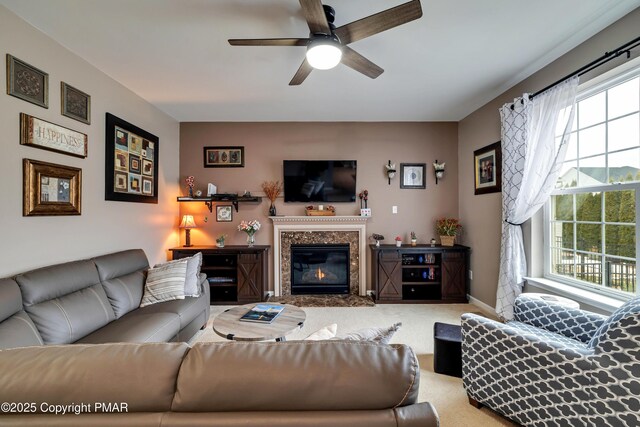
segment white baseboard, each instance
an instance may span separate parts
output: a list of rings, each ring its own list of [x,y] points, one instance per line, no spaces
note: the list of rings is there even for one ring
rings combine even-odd
[[[497,318],[497,314],[494,307],[492,307],[476,298],[472,297],[471,295],[467,295],[470,303],[476,306],[483,312],[492,316],[496,316]]]

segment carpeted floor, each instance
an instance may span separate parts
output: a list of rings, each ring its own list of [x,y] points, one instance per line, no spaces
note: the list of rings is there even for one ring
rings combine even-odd
[[[288,340],[301,339],[322,327],[337,322],[339,335],[367,327],[376,326],[387,326],[401,321],[403,325],[393,338],[391,343],[403,343],[411,346],[418,355],[421,371],[419,401],[429,401],[434,405],[439,413],[442,427],[505,426],[514,426],[515,424],[486,408],[479,410],[469,406],[461,379],[433,373],[433,326],[436,321],[456,324],[460,324],[460,314],[467,312],[480,312],[476,306],[465,304],[427,304],[423,305],[413,304],[381,305],[373,307],[304,307],[307,317],[302,329],[288,336]],[[226,341],[213,332],[210,321],[206,329],[194,337],[193,342]],[[211,319],[229,307],[225,306],[212,306]]]

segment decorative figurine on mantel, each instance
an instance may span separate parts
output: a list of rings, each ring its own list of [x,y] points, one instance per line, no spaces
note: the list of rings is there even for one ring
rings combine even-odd
[[[371,215],[371,211],[372,210],[367,207],[368,199],[368,189],[367,191],[366,189],[359,193],[360,204],[361,206],[360,212],[360,216],[365,217],[370,217]]]
[[[188,176],[185,180],[188,186],[188,197],[193,198],[194,196],[193,190],[194,184],[194,177],[192,176]]]

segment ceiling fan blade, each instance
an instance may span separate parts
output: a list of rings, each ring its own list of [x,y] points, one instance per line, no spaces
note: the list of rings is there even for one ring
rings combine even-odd
[[[289,84],[293,86],[296,85],[300,85],[307,77],[313,69],[306,59],[306,57],[292,79]]]
[[[228,41],[230,45],[235,46],[307,46],[309,39],[305,38],[272,38],[268,39],[229,39]]]
[[[311,33],[316,33],[331,34],[331,30],[327,21],[325,13],[322,5],[321,0],[299,0],[306,20],[308,24]]]
[[[414,20],[422,17],[422,9],[420,4],[420,0],[414,0],[395,7],[336,28],[335,33],[339,38],[342,44],[346,45],[384,31]]]
[[[343,52],[341,62],[345,65],[373,79],[374,79],[384,72],[382,68],[378,66],[349,47],[344,45],[342,49]]]

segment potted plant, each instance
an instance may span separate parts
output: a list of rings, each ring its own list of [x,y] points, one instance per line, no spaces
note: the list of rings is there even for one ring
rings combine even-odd
[[[276,199],[280,194],[282,190],[282,183],[279,181],[266,181],[262,183],[262,189],[266,196],[270,201],[269,216],[276,216],[276,209],[274,204]]]
[[[395,238],[395,242],[397,247],[401,247],[402,243],[402,239],[401,236],[396,236]]]
[[[456,235],[462,230],[462,226],[458,219],[452,218],[441,218],[436,221],[436,230],[439,234],[442,246],[453,246],[454,244]]]
[[[411,246],[416,246],[417,244],[417,240],[416,233],[413,231],[412,230],[410,234],[411,236]]]
[[[225,244],[225,240],[227,236],[226,234],[222,234],[217,238],[216,239],[216,246],[220,248],[223,248]]]

